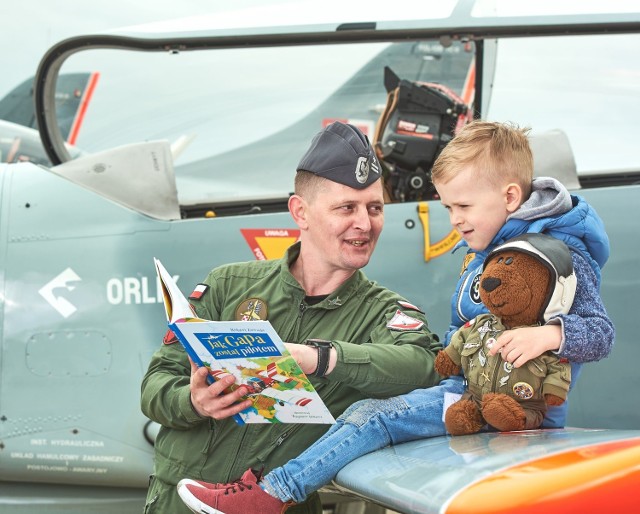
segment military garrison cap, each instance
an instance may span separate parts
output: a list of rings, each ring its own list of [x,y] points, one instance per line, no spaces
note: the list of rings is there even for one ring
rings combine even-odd
[[[367,138],[361,131],[352,125],[336,121],[326,127],[314,137],[310,146],[298,165],[297,171],[306,171],[356,189],[365,189],[381,177],[381,168],[374,151]]]

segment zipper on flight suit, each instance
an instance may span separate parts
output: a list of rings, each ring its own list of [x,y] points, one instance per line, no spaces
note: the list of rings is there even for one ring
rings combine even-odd
[[[498,377],[498,373],[501,366],[501,363],[505,363],[506,362],[501,359],[495,359],[495,362],[493,372],[491,391],[496,392],[497,392],[496,387]]]
[[[288,339],[285,340],[292,342],[300,342],[299,339],[300,328],[302,323],[302,319],[305,313],[309,306],[303,302],[305,301],[302,299],[298,305],[298,314],[295,322],[290,334],[287,334]]]

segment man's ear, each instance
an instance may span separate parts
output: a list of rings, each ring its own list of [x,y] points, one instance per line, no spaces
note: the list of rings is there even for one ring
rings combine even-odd
[[[506,207],[507,211],[511,213],[515,212],[520,206],[523,200],[523,195],[521,187],[515,183],[509,183],[506,187],[505,191],[505,195]]]
[[[288,207],[291,214],[295,222],[301,230],[306,230],[308,226],[307,219],[307,204],[305,200],[301,197],[295,194],[289,197],[288,203]]]

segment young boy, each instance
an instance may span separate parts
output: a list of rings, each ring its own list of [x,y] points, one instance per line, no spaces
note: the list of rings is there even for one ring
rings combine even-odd
[[[451,223],[463,238],[456,248],[468,246],[462,273],[452,299],[452,322],[445,338],[446,347],[453,332],[467,321],[487,311],[479,298],[477,286],[485,257],[494,248],[512,237],[529,232],[543,232],[562,240],[570,247],[578,284],[574,303],[569,313],[552,319],[545,326],[520,328],[504,332],[492,349],[492,355],[501,350],[503,358],[517,367],[551,349],[572,363],[572,386],[577,378],[581,363],[600,360],[609,354],[614,340],[614,328],[599,297],[600,270],[609,256],[609,242],[601,220],[592,208],[580,197],[571,195],[559,182],[551,178],[533,179],[533,161],[526,130],[508,124],[474,121],[463,128],[441,153],[433,167],[432,178],[442,203],[449,212]],[[281,513],[292,503],[303,501],[307,495],[330,482],[340,469],[358,457],[388,445],[446,434],[442,419],[445,393],[461,394],[464,389],[462,377],[452,377],[435,386],[388,399],[361,400],[348,407],[328,432],[298,457],[260,477],[249,470],[238,481],[228,484],[209,484],[184,478],[178,485],[179,495],[192,511],[231,514],[248,512]],[[566,401],[561,407],[550,407],[542,427],[563,427],[566,416]]]

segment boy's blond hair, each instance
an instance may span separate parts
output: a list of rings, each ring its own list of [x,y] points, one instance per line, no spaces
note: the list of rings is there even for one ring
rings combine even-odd
[[[436,159],[432,169],[432,183],[446,183],[465,168],[472,166],[478,179],[485,178],[494,186],[499,187],[511,182],[517,183],[522,188],[524,199],[530,195],[533,176],[533,158],[528,138],[529,128],[520,128],[514,124],[475,120],[462,128]]]

